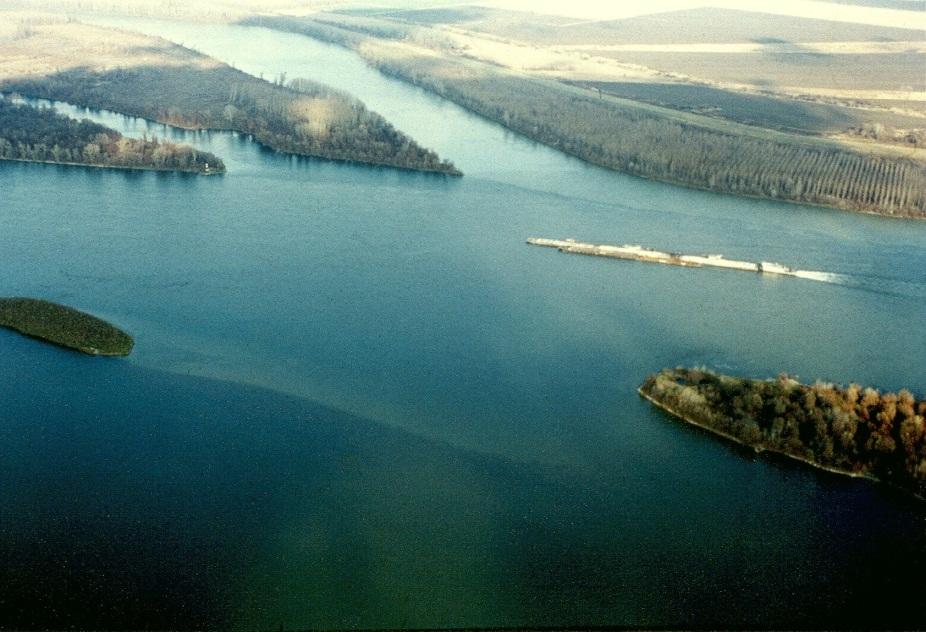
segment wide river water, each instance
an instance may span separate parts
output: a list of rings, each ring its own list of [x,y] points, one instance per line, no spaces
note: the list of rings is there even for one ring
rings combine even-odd
[[[154,133],[197,145],[226,159],[226,176],[202,177],[0,162],[0,294],[44,297],[88,310],[130,330],[138,342],[132,357],[118,360],[83,357],[0,330],[0,627],[273,628],[589,625],[911,627],[926,626],[926,506],[884,488],[736,449],[653,410],[634,391],[646,375],[665,366],[702,364],[735,374],[768,377],[781,373],[926,393],[926,224],[686,190],[598,169],[532,142],[366,67],[353,53],[305,38],[256,28],[144,23],[135,26],[192,46],[254,74],[308,77],[348,91],[466,172],[461,179],[289,157],[229,133],[187,133],[104,112],[76,111],[133,135]],[[645,246],[774,262],[827,273],[820,281],[579,257],[524,245],[530,235]]]

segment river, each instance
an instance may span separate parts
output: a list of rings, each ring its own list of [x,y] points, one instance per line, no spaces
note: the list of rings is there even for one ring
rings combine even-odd
[[[747,376],[793,375],[926,393],[926,224],[686,190],[602,170],[528,141],[422,91],[374,72],[349,51],[305,38],[252,27],[185,25],[148,21],[131,25],[204,51],[255,75],[307,77],[351,92],[407,133],[465,171],[460,179],[285,156],[234,134],[184,132],[105,112],[77,111],[131,135],[155,133],[217,153],[229,167],[226,176],[203,177],[0,162],[0,253],[4,266],[2,295],[37,296],[84,308],[132,332],[137,350],[125,361],[82,357],[0,330],[0,377],[6,385],[0,410],[0,585],[0,627],[273,628],[621,625],[636,626],[923,626],[926,609],[926,507],[868,482],[845,479],[727,446],[654,410],[634,392],[646,374],[666,366],[700,364]],[[824,282],[570,256],[524,245],[530,235],[765,260],[824,273]]]

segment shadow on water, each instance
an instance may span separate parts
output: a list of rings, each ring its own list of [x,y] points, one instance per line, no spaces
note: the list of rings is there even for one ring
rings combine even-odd
[[[896,500],[893,513],[873,508],[871,523],[831,540],[856,506],[886,502],[877,490],[851,482],[821,485],[819,475],[796,468],[752,462],[707,438],[680,445],[668,474],[678,476],[677,490],[647,499],[647,469],[626,472],[627,487],[560,468],[525,464],[456,449],[302,399],[238,384],[175,375],[71,354],[0,332],[0,348],[17,375],[5,374],[5,382],[42,385],[43,407],[36,410],[30,390],[8,388],[0,437],[2,546],[0,626],[14,628],[148,628],[153,629],[314,627],[340,628],[631,623],[635,625],[801,625],[915,624],[924,600],[918,584],[866,585],[866,597],[883,603],[891,615],[868,610],[864,600],[849,600],[864,579],[844,570],[851,558],[867,568],[903,556],[915,577],[925,569],[922,508]],[[820,516],[808,525],[807,541],[789,544],[808,555],[802,564],[782,563],[777,544],[760,536],[806,501],[814,501]],[[743,472],[733,487],[710,472],[683,465],[728,458]],[[790,497],[752,493],[769,477],[790,478]],[[764,591],[766,582],[791,581],[795,592]],[[672,532],[651,528],[668,514],[678,514]],[[730,525],[727,535],[703,530],[705,521]],[[669,421],[658,432],[691,432]],[[878,540],[885,530],[899,536],[890,544]],[[912,608],[891,611],[889,604],[902,602]]]

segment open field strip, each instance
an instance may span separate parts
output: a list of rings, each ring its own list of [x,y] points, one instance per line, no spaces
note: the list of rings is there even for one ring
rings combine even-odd
[[[618,104],[626,108],[634,108],[656,114],[664,118],[682,123],[732,135],[743,136],[765,140],[799,144],[812,147],[843,148],[847,146],[861,151],[889,156],[910,158],[926,161],[926,152],[905,147],[862,140],[836,139],[802,135],[742,124],[732,121],[664,107],[602,93],[598,98]],[[587,96],[592,92],[588,89],[563,83],[552,78],[545,78],[532,75],[535,80],[541,81],[551,89]],[[409,55],[436,55],[424,49],[406,44],[397,45],[410,47]],[[506,72],[512,76],[523,76],[523,73],[506,69],[499,72]],[[480,62],[472,60],[462,60],[478,68]]]
[[[805,42],[705,43],[679,44],[626,44],[604,45],[587,44],[581,45],[558,45],[551,47],[556,50],[569,51],[613,51],[644,52],[737,54],[752,53],[787,54],[806,54],[810,53],[829,54],[877,54],[926,53],[926,41],[904,41],[874,42],[856,41],[854,42]]]
[[[816,19],[863,24],[895,28],[913,28],[926,29],[926,15],[919,11],[866,6],[840,5],[813,0],[779,0],[774,3],[763,4],[761,8],[771,14],[808,19]],[[634,3],[602,3],[591,0],[580,0],[569,4],[568,13],[583,19],[558,24],[558,28],[568,28],[611,21],[656,12],[684,9],[701,4],[694,1],[675,0],[647,3],[644,9]],[[553,0],[544,0],[540,2],[533,0],[509,0],[505,6],[542,13],[555,14],[562,12],[562,4]],[[742,0],[712,0],[711,7],[739,10],[745,8]]]
[[[879,143],[869,140],[810,136],[779,131],[735,122],[724,119],[706,116],[658,106],[602,93],[601,98],[617,103],[624,107],[637,107],[669,119],[711,130],[734,135],[815,147],[840,148],[848,147],[862,152],[887,156],[908,158],[926,162],[926,151],[902,146]],[[587,95],[590,91],[581,87],[550,81],[549,85]]]
[[[709,49],[721,48],[729,54],[777,53],[776,45],[746,44],[651,45],[603,46],[546,46],[510,41],[455,27],[440,26],[427,29],[440,34],[446,48],[458,57],[465,57],[533,76],[574,81],[641,81],[693,83],[734,91],[761,94],[773,93],[790,98],[812,98],[850,102],[880,100],[909,102],[915,111],[918,103],[926,104],[926,90],[872,90],[779,85],[769,88],[751,84],[711,80],[676,71],[657,70],[643,65],[592,54],[585,51],[634,51],[676,53],[715,52]],[[913,49],[918,53],[926,53],[926,42],[840,42],[835,45],[853,48],[853,54],[870,54],[866,47],[885,47],[878,50],[877,54],[905,53]],[[790,50],[791,53],[825,54],[826,48],[834,43],[780,45],[784,48],[800,46],[819,47],[808,51]],[[899,50],[891,49],[897,43]]]

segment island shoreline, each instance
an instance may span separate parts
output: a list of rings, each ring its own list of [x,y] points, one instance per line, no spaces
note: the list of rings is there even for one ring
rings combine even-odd
[[[124,171],[174,173],[192,175],[208,176],[223,175],[227,173],[227,170],[211,170],[207,172],[199,170],[189,170],[165,168],[138,166],[109,165],[103,164],[40,160],[0,157],[0,161],[74,167],[82,167],[98,169],[110,169]]]
[[[690,425],[712,434],[720,437],[741,447],[750,449],[757,455],[768,453],[788,458],[811,466],[825,472],[862,480],[866,480],[886,484],[883,480],[872,476],[839,469],[817,463],[796,455],[765,446],[751,445],[727,433],[707,426],[676,410],[670,406],[645,393],[641,387],[637,389],[638,394],[655,406]],[[914,493],[913,495],[926,502],[926,498]]]
[[[146,120],[188,131],[220,131],[241,133],[264,148],[283,154],[363,165],[454,176],[464,175],[454,164],[421,145],[350,94],[307,79],[285,80],[285,73],[272,82],[244,72],[200,52],[165,39],[128,30],[74,22],[52,21],[33,26],[22,38],[0,42],[0,93],[16,94],[31,99],[45,99]],[[86,59],[81,65],[73,62],[76,55]],[[44,52],[33,59],[34,48]]]
[[[662,411],[691,426],[758,454],[768,454],[802,463],[822,472],[874,482],[922,501],[926,499],[915,463],[899,472],[891,469],[897,446],[893,445],[887,455],[870,446],[849,449],[848,461],[833,465],[816,460],[818,444],[814,445],[800,432],[810,424],[819,423],[826,415],[814,417],[810,414],[821,410],[815,406],[840,406],[840,387],[818,383],[812,386],[803,385],[782,375],[777,380],[757,380],[727,376],[704,369],[679,369],[665,369],[648,377],[636,390],[638,395]],[[762,430],[769,420],[749,405],[750,395],[772,401],[776,388],[786,389],[778,391],[810,413],[791,412],[787,418],[794,426],[770,434],[767,426]],[[869,388],[862,393],[866,398],[859,423],[867,423],[868,415],[875,415],[881,404],[871,402],[876,399],[892,402],[903,401],[905,406],[911,406],[911,401],[922,410],[923,402],[917,402],[908,391],[881,395],[879,391]],[[902,414],[922,425],[922,419],[911,409]],[[789,444],[798,436],[802,437],[796,447]],[[686,413],[672,401],[692,409]],[[862,391],[858,385],[851,385],[848,390]],[[798,453],[799,449],[809,451],[809,457]],[[854,469],[839,467],[846,464]],[[785,412],[776,410],[783,418]],[[823,458],[832,460],[832,454]]]
[[[53,345],[60,348],[93,356],[108,357],[124,357],[130,355],[135,345],[134,337],[109,322],[81,310],[47,300],[22,297],[0,297],[0,326],[28,338]]]

